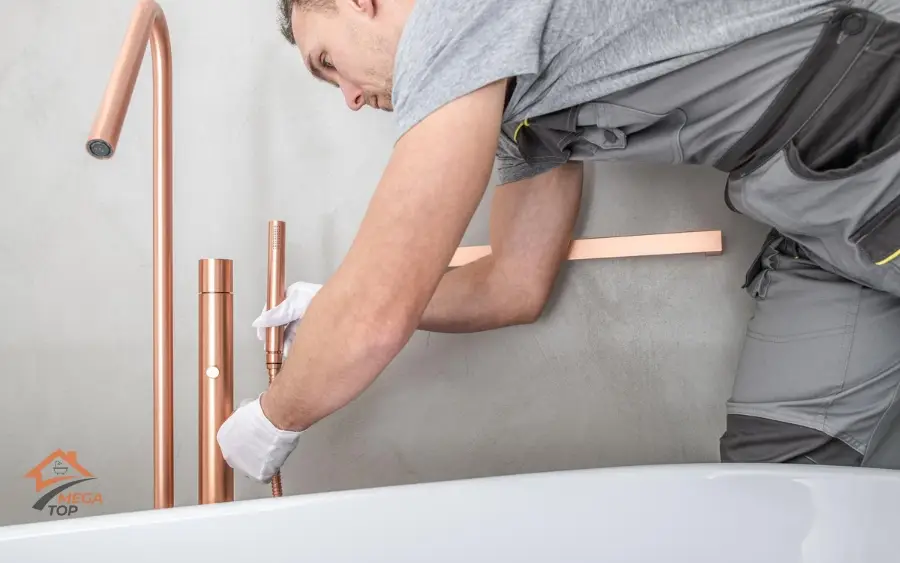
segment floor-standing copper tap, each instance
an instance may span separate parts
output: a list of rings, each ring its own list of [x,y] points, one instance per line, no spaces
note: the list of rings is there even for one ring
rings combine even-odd
[[[202,259],[199,263],[199,375],[199,461],[198,498],[199,504],[233,501],[233,470],[224,460],[216,438],[219,429],[233,410],[233,261],[225,259]]]
[[[153,336],[154,508],[169,508],[174,503],[173,400],[172,215],[172,73],[170,36],[165,16],[160,6],[152,0],[139,0],[137,4],[87,143],[87,151],[98,159],[108,159],[114,154],[146,48],[149,41],[153,65],[153,194]]]
[[[284,300],[285,296],[285,222],[273,220],[269,222],[268,249],[267,300],[267,309],[274,308]],[[283,362],[284,328],[279,326],[266,328],[266,362],[270,385],[280,370]],[[282,497],[282,490],[280,474],[276,473],[271,482],[273,496]]]

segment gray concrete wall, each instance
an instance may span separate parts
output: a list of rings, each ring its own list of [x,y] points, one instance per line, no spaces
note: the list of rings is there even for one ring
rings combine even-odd
[[[365,396],[308,432],[284,469],[285,494],[550,470],[619,465],[714,461],[734,369],[751,303],[740,289],[744,271],[763,240],[765,229],[727,211],[722,198],[723,176],[708,170],[608,165],[588,169],[579,237],[722,228],[726,237],[725,255],[579,262],[567,266],[546,315],[537,324],[476,335],[418,334]],[[51,518],[31,507],[38,495],[25,473],[55,449],[73,450],[96,480],[78,489],[102,493],[103,503],[82,507],[79,516],[152,508],[151,436],[151,77],[148,51],[115,159],[105,163],[88,158],[83,146],[134,4],[109,0],[0,0],[0,312],[0,499],[0,525]],[[262,349],[250,324],[264,304],[266,222],[274,217],[288,221],[288,280],[325,281],[346,253],[388,156],[393,140],[389,115],[348,111],[337,92],[310,79],[297,55],[277,33],[274,2],[167,0],[164,4],[174,44],[175,186],[176,504],[196,504],[197,445],[197,261],[205,256],[235,259],[235,309],[236,400],[257,395],[267,384]],[[486,244],[489,191],[465,238],[465,244]],[[235,495],[240,499],[267,496],[270,489],[238,478]]]

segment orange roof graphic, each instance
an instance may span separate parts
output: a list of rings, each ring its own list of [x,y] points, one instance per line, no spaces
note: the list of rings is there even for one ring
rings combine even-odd
[[[35,479],[36,492],[56,483],[74,479],[81,477],[93,477],[93,475],[77,462],[75,451],[65,452],[61,449],[57,449],[28,472],[24,477]],[[43,472],[55,459],[57,461],[54,467],[61,471],[55,471],[56,475],[48,479],[44,479]],[[60,460],[68,464],[68,466],[63,465]],[[74,470],[77,474],[70,472],[70,470]]]

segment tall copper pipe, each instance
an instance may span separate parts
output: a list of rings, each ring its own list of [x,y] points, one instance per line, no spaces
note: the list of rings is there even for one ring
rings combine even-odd
[[[224,259],[204,259],[199,262],[199,452],[199,504],[233,501],[233,470],[224,460],[215,435],[233,409],[233,261]]]
[[[267,304],[267,309],[274,308],[284,300],[285,296],[285,222],[273,220],[269,222],[268,243]],[[283,362],[284,330],[281,326],[266,328],[266,362],[270,385],[280,370]],[[271,482],[273,496],[278,497],[282,496],[281,476],[276,473]]]
[[[114,154],[146,48],[149,40],[153,66],[153,347],[153,428],[154,508],[171,508],[174,503],[173,393],[172,226],[172,73],[170,36],[165,16],[160,6],[152,0],[139,0],[133,12],[131,21],[86,145],[89,154],[99,159],[109,159]]]

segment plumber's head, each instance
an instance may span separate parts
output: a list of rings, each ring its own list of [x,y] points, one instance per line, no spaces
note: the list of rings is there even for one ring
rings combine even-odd
[[[279,0],[282,33],[289,42],[297,46],[307,67],[314,76],[339,88],[351,110],[358,110],[366,105],[386,111],[393,111],[392,97],[394,58],[403,27],[415,0]]]

